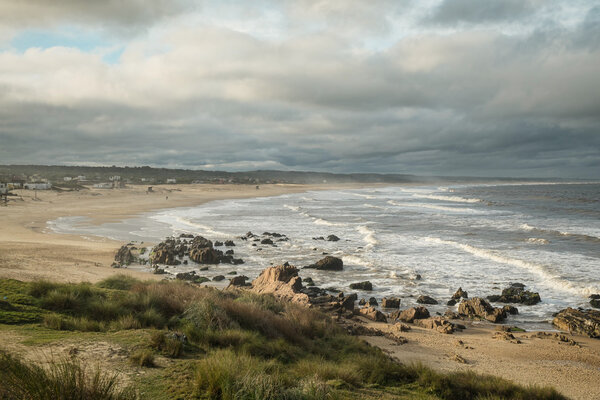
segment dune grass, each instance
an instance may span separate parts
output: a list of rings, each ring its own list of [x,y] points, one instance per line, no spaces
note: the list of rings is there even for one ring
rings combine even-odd
[[[459,399],[564,399],[551,388],[523,387],[498,378],[468,373],[442,374],[421,366],[403,365],[392,360],[380,350],[342,331],[330,318],[318,311],[292,304],[282,303],[267,295],[258,295],[247,292],[226,292],[179,282],[140,282],[128,277],[117,276],[96,284],[17,283],[0,280],[0,288],[10,287],[10,294],[0,308],[0,322],[5,314],[29,306],[39,318],[36,323],[53,330],[69,332],[93,332],[113,338],[117,332],[140,331],[131,347],[129,368],[149,367],[166,363],[157,361],[158,356],[170,359],[169,366],[145,370],[157,379],[138,379],[138,389],[153,395],[147,398],[254,399],[364,399],[388,398]],[[52,372],[54,367],[46,370],[8,358],[11,363],[39,374]],[[91,375],[87,373],[79,385],[87,385]],[[116,383],[110,383],[112,390],[120,396]],[[83,367],[69,364],[73,371]]]

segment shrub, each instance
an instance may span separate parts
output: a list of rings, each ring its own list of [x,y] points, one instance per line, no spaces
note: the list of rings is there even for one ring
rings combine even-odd
[[[122,274],[119,274],[112,276],[101,281],[95,285],[101,288],[121,290],[129,290],[136,284],[140,283],[140,281],[132,277]]]
[[[140,367],[155,367],[154,359],[154,355],[152,351],[148,349],[138,349],[130,355],[129,359],[131,363]]]
[[[155,349],[162,352],[166,356],[172,358],[177,358],[181,356],[184,348],[184,344],[179,335],[175,333],[170,333],[161,331],[157,331],[152,333],[150,341],[150,346]]]
[[[137,398],[131,388],[120,388],[117,374],[107,373],[98,369],[91,371],[74,360],[50,360],[46,369],[34,364],[25,363],[4,352],[0,352],[0,398],[8,400],[33,399],[104,400],[132,400]]]
[[[137,320],[132,314],[128,314],[121,317],[117,320],[111,323],[111,328],[115,330],[124,330],[139,329],[142,327],[140,321]]]
[[[137,318],[141,325],[145,327],[152,327],[160,329],[165,326],[165,320],[163,316],[160,312],[153,308],[149,308],[137,316]]]

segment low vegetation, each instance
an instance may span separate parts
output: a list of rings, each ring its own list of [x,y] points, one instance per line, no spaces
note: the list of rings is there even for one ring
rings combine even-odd
[[[424,367],[397,363],[379,350],[344,332],[329,318],[318,311],[276,301],[273,297],[245,292],[231,292],[199,287],[182,282],[141,282],[121,275],[95,284],[63,284],[44,282],[27,283],[0,279],[0,328],[7,329],[7,323],[20,335],[48,335],[52,332],[62,332],[61,342],[68,340],[80,343],[93,334],[94,340],[115,341],[129,349],[128,361],[119,367],[127,380],[89,370],[74,359],[47,362],[48,367],[24,362],[3,352],[0,371],[0,398],[123,399],[133,398],[182,399],[380,399],[409,398],[428,399],[563,399],[553,388],[524,388],[498,378],[467,373],[441,374]],[[123,386],[131,380],[135,393]],[[141,368],[146,372],[142,376],[134,371]]]

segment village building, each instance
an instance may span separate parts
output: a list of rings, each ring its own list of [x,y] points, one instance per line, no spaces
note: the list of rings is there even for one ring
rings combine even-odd
[[[105,182],[106,183],[98,183],[93,185],[93,188],[102,189],[109,189],[113,188],[113,185],[114,184]]]
[[[166,181],[167,184],[176,184],[176,179],[174,178],[168,178]]]
[[[48,182],[39,182],[37,183],[25,183],[24,186],[25,189],[34,190],[48,190],[52,188],[52,184]]]

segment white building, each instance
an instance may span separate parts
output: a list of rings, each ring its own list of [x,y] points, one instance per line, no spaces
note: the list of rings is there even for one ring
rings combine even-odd
[[[6,194],[8,191],[7,185],[4,183],[0,183],[0,194]]]
[[[121,177],[119,176],[112,176],[108,178],[110,179],[108,180],[113,181],[120,181]]]
[[[77,176],[75,179],[80,182],[84,182],[88,180],[87,179],[86,176],[80,175],[81,176]]]
[[[48,190],[52,188],[52,184],[50,183],[27,183],[23,185],[25,189],[34,190]]]
[[[66,182],[72,181],[72,179],[74,178],[70,177],[67,176],[62,179]]]
[[[166,181],[167,184],[174,184],[176,183],[176,179],[172,178],[168,178]]]
[[[111,189],[113,187],[112,183],[98,183],[93,185],[93,188],[104,189]]]

